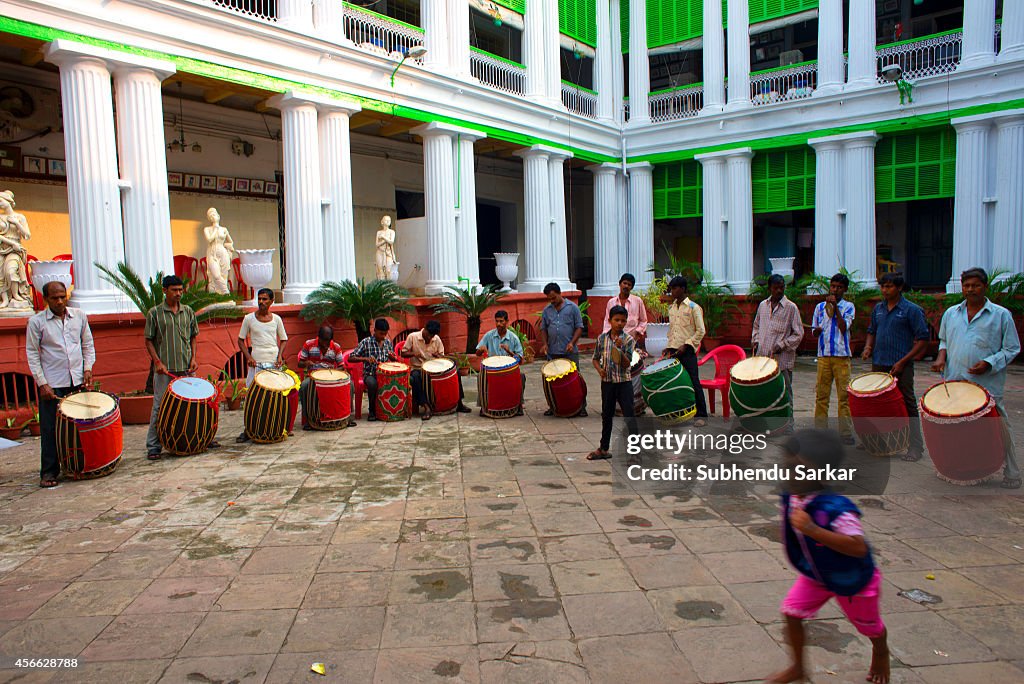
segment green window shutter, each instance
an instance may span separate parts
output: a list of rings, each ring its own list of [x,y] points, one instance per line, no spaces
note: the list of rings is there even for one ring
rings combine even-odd
[[[752,196],[754,213],[763,213],[814,208],[815,176],[816,170],[814,152],[810,147],[802,146],[787,149],[758,152],[752,161]]]
[[[526,9],[526,0],[492,0],[494,4],[505,7],[521,14],[525,13]]]
[[[876,146],[875,157],[875,186],[876,202],[880,203],[949,197],[955,196],[955,132],[950,126],[883,137]]]
[[[559,24],[560,32],[592,47],[596,46],[596,0],[558,0],[559,14]]]
[[[703,0],[647,0],[647,42],[649,48],[672,44],[702,35],[703,29]]]
[[[749,23],[752,24],[813,9],[818,7],[818,0],[749,0]]]
[[[697,217],[702,216],[702,169],[699,162],[691,160],[655,165],[653,181],[654,189],[654,219],[667,219]]]

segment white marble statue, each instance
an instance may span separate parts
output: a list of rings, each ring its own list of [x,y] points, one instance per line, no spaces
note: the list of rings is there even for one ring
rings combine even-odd
[[[227,228],[221,225],[219,212],[211,206],[205,215],[211,224],[203,228],[205,237],[208,243],[206,258],[208,285],[207,290],[222,294],[229,294],[228,279],[231,272],[231,261],[234,250],[233,240]]]
[[[15,204],[13,191],[8,190],[0,192],[0,311],[11,311],[25,309],[31,311],[32,303],[30,285],[26,269],[27,253],[21,242],[30,239],[31,235],[26,217],[14,211]]]
[[[399,263],[396,256],[395,247],[396,232],[392,227],[392,219],[388,214],[381,217],[380,228],[376,235],[376,275],[377,279],[397,281],[398,267]]]

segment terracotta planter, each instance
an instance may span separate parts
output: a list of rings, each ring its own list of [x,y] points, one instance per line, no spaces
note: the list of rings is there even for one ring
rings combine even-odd
[[[33,420],[28,425],[29,432],[31,436],[40,436],[41,432],[41,426],[37,421]]]
[[[240,396],[233,400],[224,401],[228,411],[236,411],[240,409],[242,402],[243,397]]]
[[[479,373],[481,369],[482,360],[485,358],[475,354],[468,355],[469,368],[464,370],[472,369],[474,372]],[[460,371],[464,369],[460,369]]]
[[[465,377],[469,375],[471,369],[468,367],[458,368],[458,375],[462,377]]]
[[[23,427],[15,427],[9,428],[5,427],[0,429],[0,437],[10,440],[16,440],[20,437]]]
[[[146,425],[149,423],[153,404],[153,395],[140,395],[138,396],[125,396],[119,397],[119,407],[121,415],[122,424],[129,425]]]

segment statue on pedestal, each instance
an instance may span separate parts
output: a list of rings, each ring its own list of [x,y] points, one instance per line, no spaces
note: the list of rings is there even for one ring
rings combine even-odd
[[[220,225],[220,216],[216,208],[210,207],[206,214],[210,224],[203,229],[208,244],[206,256],[208,291],[229,295],[228,278],[231,272],[231,261],[234,250],[233,241],[227,228]]]
[[[396,232],[392,227],[392,218],[388,215],[384,215],[380,222],[380,229],[376,235],[376,279],[389,280],[397,283],[398,277],[398,264],[395,249]]]
[[[14,211],[15,204],[13,191],[8,190],[0,192],[0,311],[11,312],[18,310],[32,311],[31,290],[26,268],[27,252],[21,242],[30,239],[31,235],[26,217]]]

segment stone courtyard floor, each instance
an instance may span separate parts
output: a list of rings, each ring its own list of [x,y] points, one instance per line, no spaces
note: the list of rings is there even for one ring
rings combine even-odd
[[[124,461],[111,477],[38,489],[38,439],[0,452],[0,657],[0,681],[168,682],[734,682],[757,681],[786,662],[778,605],[794,576],[776,542],[779,515],[772,495],[662,497],[633,490],[608,462],[586,462],[601,430],[595,376],[590,369],[591,417],[571,420],[544,418],[538,364],[532,364],[526,418],[494,421],[472,414],[390,424],[360,422],[356,428],[332,433],[302,432],[278,445],[235,445],[242,412],[222,413],[221,450],[195,457],[149,462],[143,458],[144,428],[128,428]],[[913,464],[895,460],[886,494],[858,498],[884,580],[883,613],[889,629],[894,682],[1024,682],[1024,498],[995,488],[959,488],[934,479],[928,460]],[[870,646],[831,605],[809,627],[809,656],[816,682],[863,682]],[[1014,367],[1006,396],[1020,444],[1024,438],[1024,370]],[[813,408],[814,359],[801,359],[796,378],[797,409],[806,417]],[[12,668],[14,658],[78,658],[78,668],[34,671]],[[921,605],[896,594],[916,587],[941,597],[941,604]],[[935,380],[919,365],[919,391]],[[325,663],[326,677],[310,672],[314,662]]]

